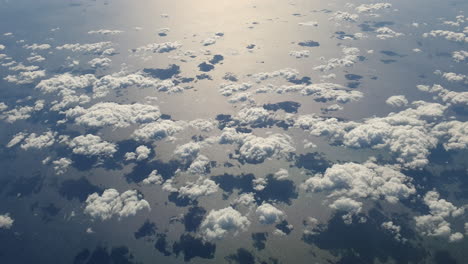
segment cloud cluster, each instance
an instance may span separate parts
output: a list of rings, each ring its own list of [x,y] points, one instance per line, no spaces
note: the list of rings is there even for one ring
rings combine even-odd
[[[69,119],[74,119],[76,124],[92,127],[99,127],[110,126],[116,128],[128,127],[135,124],[148,123],[158,120],[161,115],[158,106],[135,103],[136,104],[119,104],[112,102],[101,102],[90,106],[92,107],[86,109],[80,106],[65,111],[66,117]]]
[[[217,210],[211,210],[202,222],[200,227],[201,233],[205,239],[210,240],[216,239],[220,239],[230,233],[234,235],[242,231],[246,231],[250,224],[250,222],[246,217],[241,215],[241,213],[231,207],[228,207],[223,209]]]
[[[285,217],[285,213],[272,205],[268,203],[263,203],[263,204],[259,206],[256,210],[256,214],[258,215],[260,223],[265,224],[273,224],[278,223],[284,219]]]
[[[295,150],[292,139],[290,136],[283,134],[273,134],[266,137],[261,137],[251,134],[238,133],[233,128],[225,128],[219,139],[220,144],[239,144],[239,157],[240,159],[249,163],[260,163],[267,159],[272,157],[279,158],[288,158]]]
[[[415,187],[411,184],[411,179],[397,170],[389,166],[384,166],[378,165],[371,161],[361,164],[351,162],[342,164],[335,164],[329,168],[322,174],[318,174],[306,180],[301,186],[307,191],[314,192],[328,192],[330,197],[347,197],[359,199],[371,198],[375,200],[384,199],[388,202],[395,203],[402,199],[408,198],[411,195],[416,193]]]
[[[79,52],[95,54],[100,55],[100,54],[104,54],[111,49],[112,49],[113,45],[112,42],[99,42],[95,43],[83,44],[78,43],[72,44],[65,44],[61,46],[57,46],[56,49],[59,50],[66,50],[74,52]]]
[[[117,150],[117,146],[114,144],[103,140],[98,136],[90,134],[78,136],[72,139],[68,144],[69,147],[72,148],[73,153],[81,155],[96,156],[105,156],[109,157],[113,155]]]
[[[419,216],[413,217],[416,223],[416,227],[421,234],[428,236],[442,237],[446,237],[450,242],[455,242],[462,239],[463,235],[458,232],[452,233],[451,225],[447,220],[447,218],[454,217],[458,217],[464,214],[464,207],[458,208],[449,202],[444,199],[440,199],[440,195],[435,191],[428,191],[424,197],[424,203],[428,206],[430,210],[430,214],[426,215]]]
[[[71,164],[72,164],[72,160],[71,160],[67,158],[60,158],[60,159],[52,161],[52,164],[55,171],[55,174],[58,175],[64,174],[68,169]]]
[[[40,135],[35,134],[37,133],[32,133],[27,137],[24,138],[24,142],[21,146],[22,149],[27,150],[32,148],[33,149],[40,149],[52,146],[55,142],[55,138],[57,134],[56,132],[48,131]]]
[[[320,65],[313,68],[315,70],[325,72],[323,71],[328,71],[341,67],[349,67],[354,65],[359,59],[360,51],[358,48],[352,47],[343,47],[342,49],[343,57],[339,58],[332,58],[328,60],[325,64]]]
[[[181,47],[182,45],[178,42],[166,42],[164,43],[153,43],[142,46],[132,50],[133,52],[138,53],[150,52],[155,53],[166,53],[177,49]]]
[[[116,189],[106,189],[101,195],[94,193],[88,196],[86,200],[86,205],[84,212],[94,218],[98,218],[104,221],[116,216],[119,218],[135,215],[139,211],[147,209],[150,210],[150,205],[146,200],[142,199],[140,194],[135,190],[129,190],[120,194]]]
[[[147,159],[151,153],[151,149],[145,146],[146,145],[141,145],[136,148],[135,152],[128,152],[125,154],[125,158],[128,162],[128,160],[132,160],[141,161]]]
[[[387,9],[393,6],[389,3],[374,3],[372,4],[362,4],[356,7],[355,10],[359,13],[369,13],[377,11],[383,9]]]
[[[408,101],[404,95],[395,95],[390,97],[386,100],[386,104],[387,104],[394,107],[402,107],[407,105],[408,103]]]
[[[2,214],[4,215],[0,215],[0,229],[10,229],[12,226],[14,222],[14,220],[8,215],[10,214]]]

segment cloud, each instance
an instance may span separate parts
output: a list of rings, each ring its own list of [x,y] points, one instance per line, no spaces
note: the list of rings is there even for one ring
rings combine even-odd
[[[158,140],[173,136],[175,134],[181,131],[185,128],[186,123],[182,121],[160,120],[142,125],[132,133],[132,138],[141,141]]]
[[[416,193],[416,189],[411,182],[411,178],[405,175],[389,166],[384,166],[378,165],[371,161],[361,164],[351,162],[342,164],[335,164],[329,168],[322,174],[318,174],[306,180],[302,186],[306,191],[315,192],[328,192],[330,197],[336,197],[345,196],[355,198],[370,198],[374,200],[378,200],[382,198],[391,203],[395,203],[402,199],[408,198],[411,195]]]
[[[23,48],[31,50],[47,50],[51,48],[51,45],[47,44],[37,44],[35,43],[31,45],[24,45]]]
[[[69,147],[72,148],[73,153],[82,155],[97,156],[112,156],[117,150],[117,146],[114,144],[103,140],[98,136],[90,134],[78,136],[72,139],[68,144]]]
[[[10,229],[12,226],[14,222],[14,220],[8,215],[10,214],[2,214],[4,215],[0,215],[0,229]]]
[[[468,38],[464,32],[456,32],[445,30],[433,30],[431,31],[423,34],[424,39],[425,38],[430,37],[443,37],[447,40],[455,42],[462,42],[466,43],[468,42]]]
[[[99,29],[101,30],[96,30],[88,31],[88,34],[92,34],[107,35],[117,35],[123,33],[123,31],[119,30],[113,30],[103,29]]]
[[[377,33],[376,37],[382,40],[383,40],[404,36],[404,34],[402,33],[397,32],[387,27],[380,27],[375,30],[376,34]]]
[[[310,51],[308,50],[301,50],[297,51],[290,51],[289,54],[291,56],[299,59],[302,58],[306,58],[310,56]]]
[[[468,59],[468,51],[461,50],[459,51],[455,51],[452,53],[452,57],[454,61],[459,62],[463,62]]]
[[[416,223],[416,227],[419,232],[424,235],[429,236],[442,237],[446,237],[451,243],[456,241],[461,237],[456,233],[452,233],[451,225],[447,220],[447,218],[452,217],[458,217],[464,214],[465,207],[458,208],[449,202],[444,199],[440,199],[440,195],[435,191],[428,191],[424,197],[424,203],[428,206],[430,210],[430,214],[426,215],[419,216],[415,216],[414,219]]]
[[[387,9],[393,6],[389,3],[375,3],[373,4],[362,4],[356,7],[355,10],[359,13],[369,13],[383,9]]]
[[[352,47],[343,47],[342,49],[343,57],[339,58],[332,58],[328,60],[325,64],[317,66],[313,68],[315,70],[325,72],[323,71],[328,71],[332,70],[336,68],[345,67],[350,67],[354,65],[359,59],[360,51],[358,48]]]
[[[250,224],[250,222],[247,217],[243,216],[236,210],[231,207],[228,207],[223,209],[217,210],[211,210],[202,222],[200,228],[202,236],[207,240],[220,239],[230,233],[236,236],[238,232],[246,231]]]
[[[291,153],[295,151],[291,137],[285,134],[273,134],[266,137],[261,137],[250,134],[237,133],[235,129],[225,128],[222,134],[219,138],[219,144],[231,144],[235,143],[239,145],[239,158],[249,163],[262,163],[265,159],[273,157],[278,158],[288,158]]]
[[[116,128],[121,128],[130,126],[135,124],[148,123],[158,120],[161,114],[157,106],[141,104],[137,103],[133,104],[119,104],[112,102],[102,102],[95,104],[88,109],[78,106],[65,112],[67,119],[74,119],[76,124],[92,127],[101,127],[110,126]]]
[[[185,164],[189,164],[196,159],[197,156],[200,151],[201,147],[200,143],[196,142],[190,142],[185,144],[177,146],[175,150],[174,151],[174,157],[180,161]]]
[[[204,39],[202,42],[203,46],[207,46],[212,45],[216,43],[216,38],[206,38],[208,39]]]
[[[27,150],[32,148],[35,149],[40,149],[52,146],[55,142],[55,138],[57,134],[56,132],[48,131],[40,135],[35,134],[37,133],[32,133],[27,137],[24,138],[24,142],[21,146],[22,149]]]
[[[146,200],[142,199],[140,194],[135,190],[129,190],[120,194],[116,189],[107,189],[100,196],[97,192],[89,195],[86,201],[86,205],[84,212],[94,218],[98,218],[104,221],[116,216],[119,218],[131,216],[142,210],[151,210],[149,204]]]
[[[207,173],[209,169],[210,165],[210,161],[206,156],[202,155],[198,155],[196,159],[192,162],[187,170],[188,173],[195,175],[203,175]]]
[[[45,61],[45,58],[39,55],[34,55],[29,57],[26,59],[30,62],[40,62]]]
[[[136,148],[135,152],[127,152],[125,155],[125,159],[128,160],[135,160],[140,161],[144,160],[148,158],[151,152],[151,149],[150,149],[144,145],[141,145]]]
[[[280,169],[272,176],[277,180],[284,180],[288,178],[289,176],[289,172],[285,169]]]
[[[88,62],[89,65],[93,68],[98,68],[105,69],[109,67],[112,61],[111,59],[107,58],[103,57],[105,58],[95,58]]]
[[[142,53],[146,52],[159,53],[166,53],[177,49],[181,47],[182,45],[178,42],[166,42],[164,43],[153,43],[142,46],[132,50],[135,53]]]
[[[395,225],[392,221],[388,221],[382,223],[381,227],[386,230],[394,236],[395,240],[403,242],[405,242],[408,240],[404,238],[403,238],[400,232],[401,231],[401,227],[397,225]]]
[[[435,136],[430,133],[431,128],[436,120],[442,117],[447,107],[436,103],[430,103],[417,101],[412,104],[413,108],[409,108],[396,113],[391,113],[385,117],[375,117],[366,119],[362,123],[352,122],[341,122],[334,118],[324,118],[313,115],[299,116],[296,120],[295,126],[310,130],[311,135],[318,136],[328,136],[330,141],[354,148],[364,148],[368,147],[376,149],[387,149],[396,156],[397,161],[407,167],[414,168],[418,168],[424,166],[428,163],[427,157],[430,153],[430,150],[437,146],[438,140]]]
[[[159,175],[157,170],[153,170],[148,176],[148,177],[143,180],[142,183],[145,184],[149,185],[152,184],[162,184],[164,180],[163,179],[161,175],[160,174]]]
[[[202,196],[207,196],[216,193],[219,189],[218,185],[213,181],[209,179],[206,179],[200,178],[195,182],[190,182],[183,186],[178,189],[179,197],[187,197],[193,200],[194,200]]]
[[[457,92],[446,89],[440,85],[436,84],[432,85],[434,86],[422,85],[418,85],[417,88],[422,91],[431,93],[435,94],[444,102],[448,104],[448,106],[460,106],[467,107],[468,105],[468,92]]]
[[[440,139],[443,143],[444,148],[447,150],[455,150],[468,149],[468,122],[452,121],[443,122],[435,126],[431,132],[434,135]]]
[[[38,70],[34,71],[29,71],[21,72],[15,75],[8,75],[3,79],[11,83],[20,84],[28,84],[32,83],[37,79],[44,77],[46,75],[44,70]]]
[[[408,103],[408,101],[404,95],[395,95],[390,97],[386,100],[386,104],[387,104],[394,107],[402,107],[407,105]]]
[[[284,212],[278,209],[272,205],[268,203],[263,203],[263,204],[259,206],[256,210],[256,214],[258,215],[260,223],[265,224],[271,224],[278,223],[283,220],[285,216]]]
[[[319,25],[317,21],[310,21],[306,22],[302,22],[298,24],[301,26],[313,26],[317,27]]]
[[[68,50],[74,52],[79,52],[95,54],[99,55],[104,53],[104,51],[113,47],[113,46],[112,42],[96,42],[98,43],[84,44],[77,43],[73,44],[65,44],[61,46],[57,46],[56,49],[59,50]]]
[[[61,158],[52,162],[54,170],[55,170],[55,174],[58,175],[64,174],[68,169],[71,164],[72,164],[72,160],[71,160],[67,158]]]
[[[11,140],[7,143],[6,147],[9,148],[10,148],[16,145],[24,140],[24,139],[28,134],[24,132],[20,132],[16,134],[15,134]]]
[[[356,22],[359,17],[359,15],[346,12],[342,11],[338,11],[333,13],[332,14],[329,18],[329,20],[332,20],[338,22],[344,22],[342,21],[351,22]]]

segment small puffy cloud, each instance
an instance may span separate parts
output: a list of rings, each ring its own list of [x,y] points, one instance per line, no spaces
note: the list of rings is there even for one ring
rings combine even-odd
[[[301,50],[297,51],[290,51],[289,54],[291,56],[299,59],[302,58],[306,58],[310,56],[310,51],[308,50]]]
[[[375,30],[375,33],[377,33],[376,37],[383,40],[399,37],[405,35],[402,33],[400,33],[393,30],[387,27],[380,27]]]
[[[190,142],[185,144],[177,146],[175,150],[174,151],[174,157],[179,160],[185,164],[189,164],[196,159],[201,148],[201,145],[197,142]]]
[[[24,140],[24,139],[27,135],[28,134],[24,132],[20,132],[16,134],[15,134],[11,140],[7,143],[6,147],[9,148],[10,148],[16,145]]]
[[[288,178],[289,176],[289,174],[287,170],[285,169],[281,169],[277,171],[273,176],[275,179],[279,180],[283,180]]]
[[[95,58],[88,62],[89,65],[93,68],[99,68],[104,69],[109,67],[112,61],[111,59],[107,58],[103,57],[105,58]]]
[[[342,211],[346,212],[350,214],[356,214],[360,212],[362,208],[362,203],[354,200],[350,198],[344,197],[346,198],[340,198],[336,200],[331,204],[330,203],[330,208],[334,209],[335,210]]]
[[[88,34],[92,34],[105,35],[117,35],[123,33],[123,31],[119,30],[113,30],[103,29],[99,29],[101,30],[96,30],[88,31]]]
[[[462,233],[458,232],[451,234],[449,238],[449,242],[456,242],[461,241],[464,237],[464,235]]]
[[[457,106],[468,107],[468,92],[457,92],[446,89],[443,86],[436,84],[432,86],[424,85],[418,85],[417,87],[420,91],[432,93],[437,95],[442,101],[446,103],[450,106]]]
[[[111,102],[101,102],[94,105],[87,109],[79,106],[65,111],[65,113],[68,119],[74,119],[76,124],[92,127],[98,127],[111,126],[117,128],[127,127],[136,124],[152,122],[158,120],[161,114],[157,106],[141,104],[137,103],[133,104],[119,104]]]
[[[431,31],[423,34],[423,37],[427,38],[428,37],[442,37],[450,41],[456,42],[467,43],[468,41],[468,36],[463,32],[455,32],[447,30],[433,30]]]
[[[79,52],[95,54],[103,54],[104,51],[108,49],[112,48],[113,45],[112,42],[96,42],[98,43],[82,44],[78,43],[72,44],[65,44],[61,46],[57,46],[56,49],[59,50],[66,50],[74,52]]]
[[[45,58],[39,55],[34,55],[29,57],[26,59],[30,62],[41,62],[45,60]]]
[[[356,7],[355,10],[359,13],[369,13],[377,11],[383,9],[387,9],[393,6],[389,3],[374,3],[372,4],[363,4]]]
[[[259,219],[259,221],[263,224],[272,224],[277,223],[283,220],[285,216],[284,212],[278,209],[272,205],[268,203],[263,203],[263,204],[259,206],[256,210],[256,214],[258,215]]]
[[[238,206],[238,205],[242,205],[249,208],[255,204],[255,198],[253,193],[242,193],[233,201],[233,205]],[[468,231],[468,228],[467,229]]]
[[[216,43],[216,38],[206,38],[208,39],[204,39],[202,42],[203,46],[207,46],[212,45]]]
[[[328,20],[332,20],[338,22],[356,22],[359,17],[359,15],[346,12],[342,11],[339,11],[332,13]]]
[[[152,52],[153,53],[166,53],[177,49],[181,47],[182,45],[178,42],[166,42],[164,43],[153,43],[142,46],[132,50],[133,52],[138,53]]]
[[[434,135],[440,139],[443,143],[444,148],[447,150],[468,149],[468,122],[452,121],[448,121],[446,122],[442,122],[435,126],[431,132]]]
[[[71,164],[72,164],[72,160],[71,160],[67,158],[60,158],[60,159],[52,161],[53,167],[55,171],[55,174],[58,175],[64,174],[68,169]]]
[[[404,95],[395,95],[390,97],[386,100],[386,104],[387,104],[394,107],[402,107],[407,105],[408,103],[408,101]]]
[[[168,120],[161,120],[141,125],[138,129],[133,132],[132,137],[137,140],[141,141],[158,140],[173,136],[175,134],[181,131],[185,128],[185,122]]]
[[[339,58],[332,58],[328,60],[325,64],[317,66],[313,68],[315,70],[325,72],[323,71],[328,71],[341,67],[348,67],[352,66],[356,63],[357,63],[359,59],[360,51],[358,48],[352,47],[343,47],[342,49],[343,57]]]
[[[284,134],[273,134],[266,137],[260,137],[250,134],[237,133],[233,128],[225,128],[219,139],[219,144],[233,144],[235,143],[239,145],[239,158],[249,163],[261,163],[266,159],[271,157],[280,158],[285,158],[289,157],[290,153],[295,151],[291,137]]]
[[[317,21],[309,21],[305,22],[300,22],[299,25],[302,26],[312,26],[317,27],[319,25]]]
[[[46,50],[51,48],[51,45],[47,44],[37,44],[35,43],[31,45],[26,45],[22,46],[26,49],[33,50]]]
[[[28,137],[24,138],[24,142],[21,146],[22,149],[27,150],[32,148],[33,149],[40,149],[52,146],[55,142],[55,138],[57,134],[56,132],[48,131],[40,135],[38,135],[35,133],[31,133]]]
[[[296,79],[298,77],[299,73],[296,69],[289,68],[285,68],[276,71],[270,72],[265,72],[257,73],[252,76],[257,83],[259,83],[263,81],[276,78],[280,78],[280,77],[288,81]]]
[[[200,226],[201,233],[204,238],[208,240],[220,239],[230,233],[235,235],[240,232],[246,231],[250,224],[250,222],[247,217],[241,215],[241,213],[231,207],[228,207],[223,209],[217,210],[211,210],[202,222]]]
[[[107,189],[100,195],[96,193],[89,195],[86,201],[86,205],[84,212],[94,218],[98,218],[104,221],[116,216],[119,218],[131,216],[142,210],[150,210],[150,205],[146,200],[142,199],[140,194],[135,190],[129,190],[120,194],[116,189]]]
[[[148,176],[148,177],[143,180],[142,183],[145,184],[149,185],[152,184],[162,184],[164,180],[163,179],[161,175],[160,174],[159,175],[157,170],[153,170]]]
[[[192,162],[187,170],[188,173],[195,175],[203,175],[207,173],[210,165],[210,161],[206,156],[202,155],[198,155],[196,159]]]
[[[195,182],[190,182],[180,188],[179,188],[178,192],[180,197],[187,197],[193,200],[194,200],[202,196],[207,196],[216,193],[219,189],[218,185],[213,181],[209,179],[204,179],[200,178]]]
[[[82,155],[97,156],[112,156],[117,150],[117,146],[114,144],[103,140],[98,136],[90,134],[78,136],[68,142],[68,147],[72,148],[73,153]]]
[[[10,214],[2,214],[4,215],[0,215],[0,228],[3,229],[10,229],[12,226],[14,222],[14,218],[13,220],[9,215]]]
[[[382,223],[381,227],[386,230],[394,236],[395,240],[403,242],[405,242],[408,240],[404,238],[403,238],[400,232],[401,231],[401,227],[397,225],[395,225],[392,221],[388,221]]]
[[[140,145],[142,146],[137,147],[135,151],[136,152],[129,152],[125,154],[125,159],[128,160],[135,160],[140,161],[144,160],[148,158],[151,152],[151,149],[150,149],[144,145]]]
[[[463,62],[468,59],[468,51],[461,50],[459,51],[455,51],[452,53],[452,57],[454,61],[459,62]]]

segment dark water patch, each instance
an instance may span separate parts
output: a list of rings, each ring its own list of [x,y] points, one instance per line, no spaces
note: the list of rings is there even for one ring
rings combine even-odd
[[[327,225],[322,225],[317,229],[321,232],[314,234],[304,234],[302,240],[307,243],[316,246],[321,249],[330,251],[335,254],[339,254],[343,256],[340,263],[349,263],[372,264],[378,261],[384,263],[388,262],[392,260],[397,264],[410,263],[422,263],[427,254],[422,248],[416,247],[409,242],[403,243],[395,239],[393,233],[385,232],[381,229],[382,217],[378,212],[370,211],[369,217],[365,223],[359,222],[358,217],[353,217],[353,223],[347,224],[343,221],[342,217],[345,213],[336,213],[330,220]]]
[[[134,166],[131,172],[125,175],[126,180],[129,182],[133,182],[138,183],[142,181],[147,178],[150,173],[154,170],[157,170],[164,180],[170,179],[174,174],[177,169],[181,168],[185,168],[186,166],[175,160],[172,160],[166,163],[158,160],[154,161],[147,163],[139,163]]]
[[[173,251],[177,257],[180,253],[184,253],[184,261],[187,262],[196,257],[207,259],[213,259],[216,249],[216,245],[213,243],[203,241],[201,238],[196,238],[189,234],[182,234],[179,241],[173,244]]]
[[[201,207],[190,207],[188,211],[184,216],[183,221],[185,227],[185,231],[188,232],[196,232],[201,223],[206,213],[205,209]]]
[[[389,64],[397,62],[397,60],[389,59],[381,59],[380,61],[385,64]]]
[[[209,64],[205,62],[202,63],[198,65],[200,71],[204,72],[208,72],[214,69],[214,66],[211,64]]]
[[[196,205],[199,203],[195,200],[193,200],[185,196],[180,196],[179,192],[171,192],[168,196],[168,201],[173,203],[177,206],[180,207],[185,207],[191,205]]]
[[[295,166],[296,166],[300,168],[304,168],[312,172],[317,173],[323,173],[328,168],[332,165],[324,156],[323,154],[316,152],[310,152],[312,153],[300,154],[298,157],[297,155],[295,161],[296,159]]]
[[[254,191],[253,186],[253,181],[256,177],[252,174],[244,174],[238,175],[226,174],[216,176],[212,176],[211,179],[217,183],[221,189],[230,195],[234,190],[238,190],[240,194],[241,193],[248,193]]]
[[[435,253],[434,260],[436,264],[457,264],[458,262],[452,257],[448,251],[439,251]]]
[[[52,220],[52,218],[53,218],[58,215],[58,214],[61,210],[61,208],[59,208],[52,203],[50,203],[46,206],[41,207],[42,216],[42,220],[48,222]]]
[[[157,234],[157,239],[154,246],[156,250],[157,250],[165,256],[170,256],[172,253],[168,250],[170,250],[166,237],[166,234],[162,234]]]
[[[63,181],[59,189],[59,194],[64,197],[68,200],[77,199],[81,202],[84,202],[90,194],[97,193],[100,195],[103,193],[103,189],[97,186],[92,184],[84,177],[76,180],[75,179],[71,179]]]
[[[157,228],[155,223],[151,222],[148,220],[146,220],[143,224],[134,234],[135,239],[140,239],[144,237],[150,237],[155,235],[156,233]]]
[[[229,263],[248,264],[254,264],[256,263],[254,255],[249,251],[248,250],[243,248],[239,248],[235,254],[232,254],[225,257],[225,258]]]
[[[308,47],[316,47],[320,46],[319,42],[314,41],[310,40],[306,41],[303,41],[298,43],[299,46]]]
[[[233,82],[237,82],[238,80],[237,74],[236,76],[234,73],[228,72],[223,76],[224,81],[225,80],[231,81]]]
[[[249,44],[249,46],[248,44],[246,48],[250,50],[255,48],[257,46],[254,44]]]
[[[280,102],[272,104],[264,104],[263,107],[264,109],[272,111],[277,111],[281,109],[282,110],[288,113],[297,113],[297,112],[301,105],[300,103],[292,101],[282,101],[284,102]]]
[[[308,85],[312,84],[311,78],[306,76],[299,79],[295,78],[288,79],[288,82],[299,85],[300,84]]]
[[[383,50],[379,52],[387,56],[394,57],[404,57],[407,55],[402,55],[397,53],[393,51],[387,50]]]
[[[260,251],[261,250],[265,249],[266,245],[266,241],[268,236],[268,233],[264,232],[259,232],[257,233],[252,233],[251,237],[253,241],[253,247]]]
[[[358,81],[362,79],[363,77],[363,76],[355,74],[346,74],[345,77],[347,80],[356,81]]]
[[[359,87],[361,83],[359,82],[349,82],[348,84],[347,82],[347,87],[353,89],[355,89]]]
[[[278,180],[271,175],[266,176],[267,183],[264,189],[260,191],[255,192],[255,198],[258,204],[262,204],[265,201],[278,202],[282,202],[290,205],[293,199],[297,199],[298,195],[295,184],[292,180]]]
[[[7,193],[8,196],[15,196],[19,195],[24,196],[30,196],[30,195],[39,193],[41,191],[45,178],[45,177],[37,173],[35,176],[29,177],[21,177],[16,179],[12,182],[8,192]]]
[[[210,75],[206,74],[199,74],[201,75],[196,75],[197,80],[212,80],[212,77]]]
[[[292,232],[293,228],[291,227],[287,221],[288,220],[284,220],[282,221],[276,225],[274,226],[285,234],[288,235]]]
[[[138,263],[134,261],[134,256],[129,252],[128,248],[124,246],[120,247],[114,247],[108,252],[107,248],[99,246],[91,252],[88,248],[81,251],[76,255],[74,259],[73,264],[131,264]]]
[[[216,56],[215,54],[211,60],[209,60],[209,63],[214,65],[219,63],[224,60],[224,57],[221,55],[217,54]]]
[[[143,72],[149,75],[154,78],[157,78],[161,80],[171,79],[173,77],[179,74],[180,74],[180,66],[179,66],[175,64],[171,64],[166,68],[154,68],[156,69],[147,68],[143,69]]]

